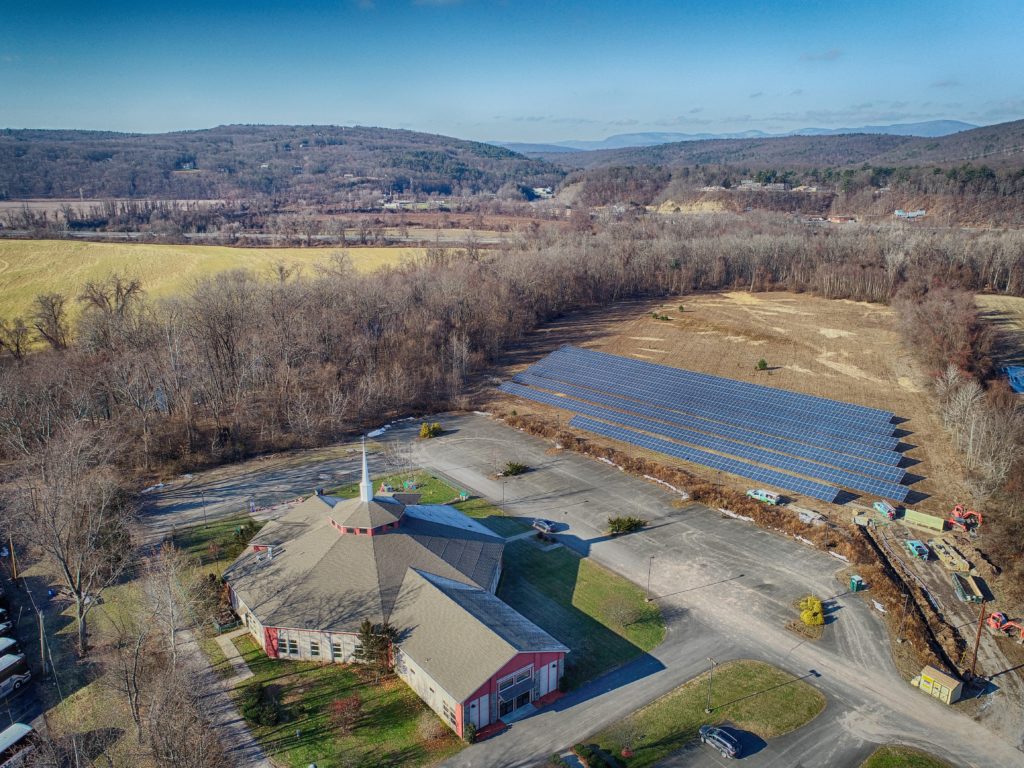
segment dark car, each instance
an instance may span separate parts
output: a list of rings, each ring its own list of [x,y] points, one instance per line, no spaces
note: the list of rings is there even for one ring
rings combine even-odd
[[[740,745],[736,738],[725,730],[717,727],[704,725],[700,727],[699,732],[700,739],[702,743],[708,744],[719,750],[723,757],[735,758],[740,755]]]
[[[8,621],[0,622],[0,637],[7,637],[13,634],[14,628],[12,622]]]
[[[532,524],[532,527],[542,533],[549,534],[555,532],[557,524],[553,521],[544,519],[535,519]]]

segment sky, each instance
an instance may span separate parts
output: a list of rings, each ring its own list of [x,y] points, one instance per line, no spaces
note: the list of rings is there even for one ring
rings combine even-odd
[[[536,142],[599,139],[612,134],[654,131],[694,133],[757,130],[778,132],[807,127],[830,128],[942,119],[988,124],[1024,118],[1024,3],[1020,0],[885,2],[705,0],[701,2],[624,0],[284,0],[133,2],[118,0],[5,0],[0,17],[0,126],[12,128],[70,128],[149,132],[206,128],[229,123],[369,125],[416,130],[482,140]]]

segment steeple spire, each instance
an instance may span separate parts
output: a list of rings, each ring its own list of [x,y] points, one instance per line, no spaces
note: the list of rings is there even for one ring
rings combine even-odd
[[[362,476],[360,484],[360,500],[367,503],[373,499],[373,486],[369,475],[367,457],[365,443],[365,438],[363,438],[362,445]]]

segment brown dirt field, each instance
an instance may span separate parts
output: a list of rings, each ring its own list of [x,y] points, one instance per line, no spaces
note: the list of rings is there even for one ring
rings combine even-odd
[[[977,295],[976,300],[984,318],[998,330],[1000,335],[997,358],[997,362],[1003,365],[1024,365],[1024,298],[1011,296]]]
[[[921,497],[908,499],[912,507],[943,516],[959,500],[970,500],[961,480],[963,472],[937,414],[933,397],[928,393],[926,376],[903,346],[896,329],[894,313],[885,306],[784,292],[751,293],[733,292],[684,297],[671,303],[635,302],[604,311],[583,313],[556,321],[531,334],[497,375],[507,377],[565,342],[612,353],[744,381],[890,410],[907,421],[899,425],[910,448],[904,454],[914,463],[907,472],[922,478],[911,486]],[[745,491],[749,481],[695,465],[684,465],[693,474]],[[546,407],[503,397],[502,403],[521,412],[543,412]],[[754,368],[760,357],[768,361],[769,371],[759,372]],[[651,312],[670,316],[670,321],[652,319]],[[830,505],[811,501],[811,506],[823,511]],[[681,300],[686,311],[677,310]],[[874,499],[861,497],[861,504]]]

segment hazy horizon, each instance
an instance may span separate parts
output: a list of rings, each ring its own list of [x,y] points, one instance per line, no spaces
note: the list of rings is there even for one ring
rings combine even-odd
[[[718,133],[760,130],[771,134],[809,127],[834,128],[947,119],[986,125],[1024,116],[1024,58],[1015,39],[1024,19],[1024,6],[1017,3],[915,2],[896,5],[872,1],[845,8],[828,3],[766,3],[741,0],[724,9],[714,4],[649,2],[628,9],[611,1],[524,3],[477,0],[344,0],[337,2],[202,3],[184,0],[173,7],[149,8],[114,0],[98,9],[61,1],[47,6],[30,3],[6,10],[0,37],[0,75],[6,83],[0,123],[9,128],[64,128],[150,133],[207,128],[229,123],[373,125],[490,141],[547,142],[602,139],[615,134],[654,131]]]

